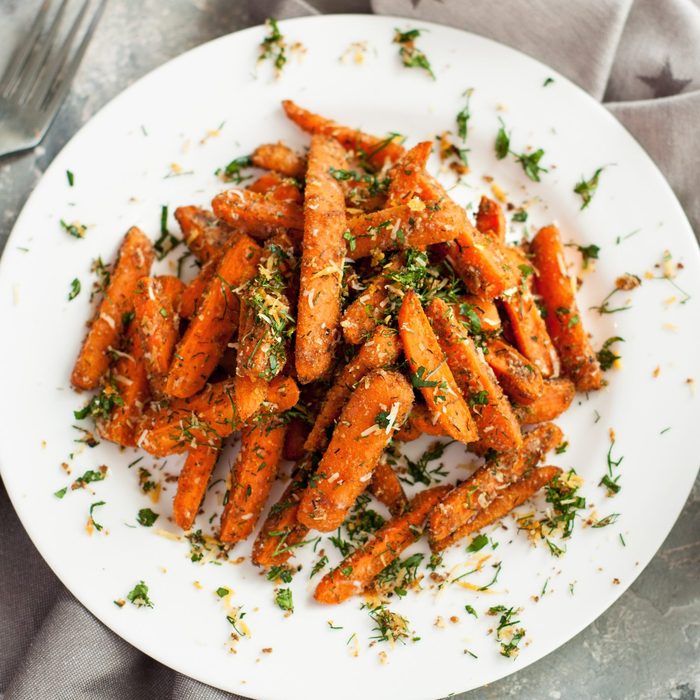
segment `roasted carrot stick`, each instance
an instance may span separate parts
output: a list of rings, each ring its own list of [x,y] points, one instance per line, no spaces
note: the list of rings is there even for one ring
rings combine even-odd
[[[186,460],[179,475],[176,492],[173,503],[173,518],[178,526],[186,531],[191,529],[205,494],[208,483],[217,461],[219,454],[219,448],[205,446],[195,448],[188,452]]]
[[[303,229],[304,216],[302,208],[297,202],[276,198],[273,191],[264,194],[242,189],[231,189],[221,193],[212,199],[212,206],[215,214],[231,226],[252,236],[265,238],[280,229]]]
[[[400,481],[393,468],[384,460],[380,459],[376,466],[371,480],[368,489],[373,496],[388,508],[392,516],[397,516],[403,513],[408,505],[408,501]]]
[[[501,328],[501,322],[497,307],[493,300],[482,296],[467,294],[458,304],[453,304],[453,308],[459,320],[469,328],[472,334],[480,333],[490,337],[499,332]],[[475,315],[478,320],[478,324],[474,324],[474,319],[471,312]]]
[[[193,318],[177,348],[166,382],[165,391],[169,395],[182,398],[191,396],[202,389],[221,357],[238,322],[238,300],[232,291],[255,275],[262,250],[251,238],[241,234],[227,250],[220,263],[216,274],[210,281]]]
[[[302,458],[306,454],[305,443],[310,431],[311,427],[305,419],[298,417],[289,419],[288,423],[283,451],[283,456],[285,460],[296,461]]]
[[[387,162],[395,162],[403,155],[404,149],[397,141],[398,135],[393,134],[384,139],[347,127],[308,111],[300,107],[290,100],[283,100],[282,105],[287,117],[305,131],[311,134],[321,134],[332,137],[339,141],[344,148],[355,153],[362,160],[379,170]]]
[[[447,537],[453,532],[467,523],[481,510],[487,508],[505,486],[520,478],[527,470],[535,466],[546,452],[560,444],[562,433],[554,424],[543,424],[524,436],[523,446],[516,458],[510,457],[503,463],[498,459],[489,460],[468,478],[449,492],[429,515],[428,524],[431,546]]]
[[[161,392],[178,338],[180,319],[179,312],[180,300],[184,285],[177,277],[169,276],[143,277],[137,284],[134,296],[135,323],[141,335],[150,385],[152,390],[157,393]]]
[[[560,474],[562,470],[556,467],[546,466],[534,470],[523,478],[507,486],[499,492],[498,496],[484,509],[478,512],[474,518],[466,524],[432,546],[433,551],[440,551],[458,542],[469,534],[476,532],[500,519],[530,498],[542,488]]]
[[[145,405],[150,395],[143,343],[137,328],[132,321],[126,334],[125,342],[112,371],[113,380],[105,385],[102,391],[106,393],[116,392],[120,397],[119,402],[107,417],[96,422],[98,433],[104,438],[123,446],[135,446],[136,432]]]
[[[575,385],[569,379],[561,378],[544,380],[542,394],[534,401],[527,405],[516,406],[514,410],[521,423],[526,424],[534,424],[552,420],[566,411],[572,402],[576,392]]]
[[[329,532],[339,526],[361,492],[366,488],[378,461],[393,433],[403,422],[413,402],[413,392],[404,377],[396,371],[374,370],[360,381],[343,410],[334,430],[331,441],[320,462],[314,479],[305,492],[300,505],[298,515],[299,522],[323,532]]]
[[[265,400],[265,404],[268,411],[278,413],[282,413],[294,407],[298,402],[300,397],[300,393],[298,385],[292,377],[277,375],[267,386],[267,392]]]
[[[314,596],[317,601],[328,604],[338,604],[354,595],[362,593],[379,573],[396,559],[405,549],[417,540],[416,529],[421,526],[429,512],[450,487],[437,486],[418,493],[412,500],[408,511],[392,519],[378,530],[372,539],[343,560],[341,564],[323,578],[316,588]]]
[[[254,564],[266,567],[283,564],[292,556],[294,546],[303,541],[309,529],[297,521],[297,513],[301,497],[307,486],[312,467],[311,460],[307,459],[300,463],[290,483],[277,503],[273,505],[268,514],[254,543],[251,557]]]
[[[180,299],[180,314],[182,318],[190,319],[195,314],[196,306],[199,302],[212,279],[216,275],[220,258],[210,259],[211,260],[204,264],[196,276],[185,286]]]
[[[227,543],[234,543],[247,538],[253,531],[262,510],[266,502],[281,459],[286,425],[276,415],[266,414],[261,416],[256,424],[243,428],[241,435],[241,449],[231,469],[231,484],[221,519],[220,540]]]
[[[513,402],[522,405],[531,404],[541,396],[544,389],[542,376],[538,368],[514,348],[500,339],[495,338],[487,341],[485,359],[493,371],[502,389]]]
[[[399,333],[405,355],[411,371],[413,385],[419,388],[432,414],[438,416],[437,422],[445,433],[454,439],[464,443],[474,442],[478,436],[477,429],[437,339],[423,310],[419,298],[413,291],[408,291],[404,297],[398,316]]]
[[[276,173],[272,172],[263,175],[248,186],[247,190],[261,194],[266,194],[268,199],[294,202],[301,204],[303,200],[303,194],[299,183],[294,179],[282,177]]]
[[[109,348],[116,348],[124,323],[124,316],[132,310],[133,306],[132,296],[137,282],[140,278],[148,275],[154,256],[152,244],[143,232],[133,226],[127,233],[121,246],[106,290],[85,338],[71,376],[71,382],[76,389],[96,389],[111,363],[108,353]]]
[[[233,232],[227,224],[220,220],[211,212],[195,206],[187,206],[176,208],[174,215],[180,226],[185,243],[199,261],[203,263],[219,259],[223,253],[225,247]]]
[[[498,452],[517,450],[522,444],[519,424],[492,371],[484,359],[483,353],[477,349],[464,326],[458,321],[450,306],[440,299],[436,298],[427,306],[426,313],[437,335],[440,346],[446,357],[448,365],[462,394],[468,401],[479,435],[479,451],[494,450]]]
[[[397,206],[401,204],[406,204],[415,196],[419,197],[422,190],[420,175],[425,168],[432,149],[432,142],[426,141],[418,144],[409,150],[391,169],[389,173],[390,183],[388,190],[387,206]]]
[[[602,375],[600,367],[583,325],[576,302],[573,284],[566,271],[564,251],[559,232],[555,225],[541,228],[530,244],[538,274],[535,282],[537,290],[541,296],[547,313],[545,321],[553,342],[561,358],[564,373],[572,379],[578,391],[598,390],[602,385]]]
[[[306,167],[305,159],[283,143],[279,142],[274,144],[264,144],[257,147],[252,155],[252,161],[254,166],[264,169],[274,171],[288,177],[297,178],[304,178]]]
[[[336,420],[357,382],[370,371],[393,364],[397,361],[400,353],[400,342],[395,332],[387,327],[378,327],[352,360],[340,371],[332,387],[328,392],[305,444],[306,451],[316,451],[325,447],[328,441],[326,433],[328,429]]]
[[[370,280],[365,290],[351,303],[347,307],[344,312],[340,323],[345,341],[353,345],[361,344],[372,332],[375,328],[387,315],[387,273],[400,269],[400,259],[394,258],[384,267],[381,272]]]
[[[307,383],[329,376],[333,361],[333,351],[337,341],[340,318],[340,298],[345,247],[343,235],[346,229],[345,205],[342,189],[331,173],[331,168],[343,169],[346,156],[337,141],[321,135],[313,135],[309,152],[304,205],[304,229],[297,322],[295,356],[297,376],[301,383]]]
[[[427,406],[415,403],[404,425],[395,437],[395,441],[408,442],[417,439],[425,434],[444,437],[445,433],[437,421],[437,416],[433,416]]]
[[[496,202],[482,195],[476,217],[476,227],[481,233],[489,235],[501,242],[505,242],[506,230],[506,221],[501,206]]]

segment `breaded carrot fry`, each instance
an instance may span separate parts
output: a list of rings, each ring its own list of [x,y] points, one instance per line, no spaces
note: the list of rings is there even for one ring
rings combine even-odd
[[[553,342],[561,358],[564,373],[572,379],[576,385],[577,390],[586,392],[599,389],[602,385],[602,373],[595,353],[592,348],[579,313],[572,281],[567,273],[563,247],[558,229],[554,226],[547,226],[538,231],[531,244],[531,248],[538,273],[535,283],[547,312],[545,321]]]
[[[267,199],[292,202],[299,204],[303,203],[303,193],[300,185],[296,180],[289,178],[284,178],[276,173],[271,172],[263,175],[252,183],[246,189],[249,191],[266,195]]]
[[[440,299],[435,297],[426,309],[426,313],[437,335],[440,346],[446,357],[448,365],[462,394],[468,401],[479,435],[479,452],[492,449],[498,452],[516,451],[523,444],[518,422],[493,373],[484,358],[483,352],[477,349],[466,329],[457,319],[450,306]]]
[[[426,141],[418,144],[409,150],[391,169],[389,173],[390,183],[388,190],[387,205],[389,207],[406,204],[415,196],[419,197],[422,190],[420,175],[424,170],[432,149],[432,142]]]
[[[403,513],[408,505],[408,501],[400,481],[393,468],[385,461],[385,460],[380,459],[376,466],[368,488],[369,492],[380,502],[386,506],[390,512],[392,516],[397,516]]]
[[[265,567],[284,564],[292,555],[294,546],[303,541],[307,534],[309,529],[297,521],[297,513],[300,500],[303,493],[307,486],[310,473],[312,469],[311,459],[307,459],[301,463],[294,474],[290,483],[278,502],[271,508],[254,543],[251,557],[254,564]]]
[[[326,377],[330,373],[333,362],[333,351],[338,339],[340,316],[340,300],[345,243],[343,236],[346,229],[345,203],[342,189],[330,172],[331,168],[343,169],[346,156],[337,141],[321,135],[313,135],[309,152],[304,205],[304,228],[296,334],[295,362],[298,379],[303,384]]]
[[[154,256],[151,242],[139,228],[132,227],[127,233],[119,250],[118,256],[111,274],[110,281],[85,338],[71,375],[71,382],[76,389],[96,389],[111,363],[108,353],[109,348],[116,348],[124,325],[123,317],[133,309],[132,295],[137,282],[140,278],[148,275]]]
[[[177,277],[169,276],[143,277],[137,284],[134,296],[134,305],[135,317],[133,321],[141,335],[149,381],[152,391],[157,393],[161,392],[178,338],[180,318],[179,314],[180,300],[184,285]]]
[[[546,466],[534,469],[530,474],[504,488],[488,507],[481,511],[469,522],[432,546],[433,551],[441,551],[458,542],[466,536],[480,530],[498,520],[526,501],[561,473],[561,469],[551,466]]]
[[[500,242],[504,242],[506,234],[506,221],[501,206],[496,202],[482,195],[476,217],[476,226],[477,230],[484,234],[490,235]]]
[[[238,417],[242,424],[247,422],[258,410],[267,397],[267,384],[266,380],[255,377],[244,377],[237,374],[233,381],[233,392],[235,404],[238,412]]]
[[[199,261],[203,263],[218,259],[222,256],[227,243],[233,232],[227,224],[220,220],[211,212],[195,206],[186,206],[176,208],[174,215],[180,226],[185,243]]]
[[[342,125],[301,108],[290,100],[283,100],[282,105],[287,117],[305,131],[311,134],[321,134],[335,138],[345,149],[353,152],[369,164],[378,169],[382,167],[385,162],[395,162],[404,154],[404,149],[397,141],[398,135],[393,134],[383,139]]]
[[[135,446],[136,433],[142,412],[150,394],[143,344],[140,333],[132,321],[126,335],[125,342],[112,371],[112,381],[107,383],[102,392],[108,394],[115,390],[119,395],[120,401],[106,418],[95,422],[100,436],[122,446]]]
[[[275,415],[267,414],[260,417],[257,423],[242,429],[240,451],[231,469],[231,484],[222,516],[219,538],[222,542],[234,543],[247,538],[252,532],[269,495],[282,455],[286,425]]]
[[[304,177],[306,168],[306,164],[305,159],[283,143],[279,142],[274,144],[263,144],[257,147],[252,155],[252,161],[254,166],[267,170],[272,170],[285,176],[299,179]]]
[[[294,407],[298,402],[300,397],[300,393],[298,385],[292,377],[277,375],[267,386],[267,392],[265,400],[265,405],[269,411],[277,413],[282,413]]]
[[[530,404],[537,400],[542,394],[544,388],[542,375],[537,367],[510,345],[500,339],[496,338],[487,341],[485,359],[493,371],[501,387],[507,396],[515,403],[523,405]]]
[[[429,208],[421,201],[417,199],[415,204],[391,207],[351,218],[348,222],[348,244],[347,257],[356,260],[373,254],[377,250],[384,251],[409,247],[424,249],[429,245],[450,241],[458,237],[463,228],[467,216],[462,216],[458,207],[439,206],[438,208]]]
[[[182,318],[190,319],[195,313],[197,303],[199,302],[212,279],[215,275],[218,268],[219,258],[214,258],[205,263],[195,277],[185,286],[180,299],[180,314]]]
[[[542,395],[528,405],[515,406],[514,410],[517,417],[522,424],[534,424],[552,420],[566,411],[574,399],[576,388],[571,380],[562,377],[554,379],[544,379]]]
[[[417,439],[424,434],[445,437],[445,433],[437,421],[437,416],[433,416],[427,406],[415,403],[404,425],[401,429],[395,436],[395,441],[408,442]]]
[[[305,450],[310,451],[316,451],[325,447],[328,441],[327,430],[335,422],[352,392],[354,387],[369,371],[393,364],[397,361],[401,350],[401,344],[394,330],[386,327],[378,327],[352,360],[340,371],[332,387],[328,392],[305,444]]]
[[[437,486],[418,493],[411,501],[409,510],[402,515],[394,518],[379,529],[371,540],[343,560],[339,566],[325,576],[319,583],[313,595],[318,602],[329,604],[339,604],[354,595],[362,593],[379,573],[396,559],[409,546],[417,540],[416,531],[423,523],[428,513],[446,492],[449,487]]]
[[[255,276],[262,249],[251,239],[242,233],[227,250],[220,263],[216,274],[210,281],[193,318],[177,348],[167,379],[165,391],[169,395],[181,398],[189,397],[202,389],[221,357],[232,334],[238,323],[238,300],[232,290]]]
[[[550,423],[539,426],[524,436],[523,445],[515,459],[510,456],[503,464],[499,459],[490,460],[467,479],[449,492],[428,516],[428,525],[431,547],[473,519],[479,511],[488,507],[491,503],[507,485],[518,479],[529,469],[535,466],[547,452],[561,442],[562,434],[558,427]]]
[[[285,441],[283,451],[283,456],[285,460],[294,461],[301,460],[306,453],[305,443],[310,431],[311,427],[307,421],[302,418],[296,417],[289,420],[285,437]]]
[[[557,376],[559,372],[559,358],[548,332],[544,321],[528,285],[523,277],[522,266],[517,274],[518,284],[509,295],[504,295],[500,302],[508,318],[513,339],[519,351],[539,369],[543,377]],[[506,252],[514,268],[517,267],[519,256],[515,249],[509,247]]]
[[[366,339],[387,314],[385,307],[388,296],[385,288],[387,284],[387,273],[400,269],[400,262],[399,258],[395,258],[383,268],[381,273],[372,278],[363,292],[351,303],[347,307],[344,312],[340,323],[345,341],[353,345],[358,345]]]
[[[408,291],[404,297],[398,316],[399,333],[405,355],[411,371],[413,384],[420,390],[432,414],[438,416],[437,422],[445,433],[454,439],[464,443],[474,442],[478,436],[477,430],[469,410],[452,374],[438,341],[422,308],[419,298],[413,291]]]
[[[212,201],[212,206],[215,214],[231,226],[252,236],[266,238],[280,229],[302,229],[304,224],[304,217],[303,210],[300,204],[294,201],[276,198],[273,190],[265,194],[260,194],[251,190],[237,189],[231,189],[216,195]]]
[[[402,424],[412,405],[413,393],[409,384],[400,373],[383,370],[374,370],[363,378],[355,389],[342,412],[334,431],[331,441],[320,462],[313,483],[309,485],[302,498],[297,518],[303,524],[323,532],[332,531],[341,524],[360,493],[365,490],[382,453],[391,438],[393,432]]]
[[[178,478],[177,488],[173,503],[173,518],[178,526],[186,532],[191,529],[205,494],[208,483],[217,461],[220,450],[215,447],[204,446],[195,448],[188,452],[186,460]]]
[[[501,328],[501,322],[498,310],[493,300],[482,296],[466,294],[460,303],[453,305],[453,309],[459,320],[467,325],[472,332],[481,332],[487,336],[491,336],[499,332]],[[470,318],[472,310],[478,319],[478,331],[474,327],[473,318]]]

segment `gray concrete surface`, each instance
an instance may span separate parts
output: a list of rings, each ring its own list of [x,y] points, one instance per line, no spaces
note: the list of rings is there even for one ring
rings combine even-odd
[[[517,697],[521,700],[559,699],[579,700],[699,700],[700,692],[700,481],[696,486],[677,523],[656,557],[619,601],[588,628],[556,652],[515,675],[460,697],[476,700]],[[217,36],[257,23],[254,0],[112,0],[80,69],[69,96],[43,144],[33,152],[0,160],[0,251],[23,204],[50,161],[65,143],[100,107],[142,75],[178,54]],[[20,0],[0,0],[0,66],[4,64],[20,27],[25,26],[37,3]],[[348,10],[359,6],[357,0],[348,0]]]

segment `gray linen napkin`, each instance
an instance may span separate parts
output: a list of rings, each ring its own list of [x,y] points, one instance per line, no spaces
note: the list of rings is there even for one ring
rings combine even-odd
[[[434,21],[476,32],[518,49],[554,67],[604,103],[641,143],[665,174],[687,212],[696,234],[700,235],[700,199],[694,190],[700,157],[700,140],[695,132],[700,124],[700,10],[691,0],[601,0],[565,3],[557,0],[375,0],[335,0],[250,0],[247,10],[253,20],[273,16],[280,18],[327,12],[372,11]],[[5,493],[0,486],[0,558],[2,565],[0,607],[0,693],[3,700],[149,699],[206,700],[235,697],[177,674],[148,658],[109,631],[71,596],[43,562],[20,526]],[[673,697],[696,697],[692,688],[682,683]],[[494,692],[479,691],[479,697],[505,696],[507,690],[497,683]],[[509,691],[525,698],[521,687],[513,683]],[[207,0],[192,0],[194,5],[207,5]],[[576,697],[588,697],[584,688]],[[622,688],[614,697],[624,697]]]

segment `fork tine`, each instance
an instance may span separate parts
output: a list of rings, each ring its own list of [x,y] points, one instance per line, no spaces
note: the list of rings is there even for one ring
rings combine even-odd
[[[43,73],[37,81],[31,95],[28,96],[27,101],[28,103],[32,97],[34,102],[38,102],[37,107],[41,105],[49,94],[54,81],[59,74],[64,65],[72,47],[73,42],[82,22],[89,5],[89,0],[85,0],[76,16],[70,29],[64,39],[61,48],[55,55],[51,57],[50,64],[45,67]]]
[[[43,28],[44,22],[48,14],[51,0],[44,0],[27,35],[24,39],[18,46],[0,82],[0,94],[9,93],[25,65],[30,54],[37,42]]]
[[[69,0],[62,0],[58,10],[55,14],[48,31],[40,38],[38,49],[31,54],[19,77],[19,83],[16,89],[19,93],[16,97],[17,102],[21,104],[27,101],[43,69],[49,53],[57,43],[61,21]]]
[[[81,41],[72,58],[66,67],[57,78],[57,85],[54,92],[46,95],[39,107],[48,115],[47,128],[71,85],[71,81],[77,70],[103,12],[106,4],[106,0],[98,0],[97,6]]]

